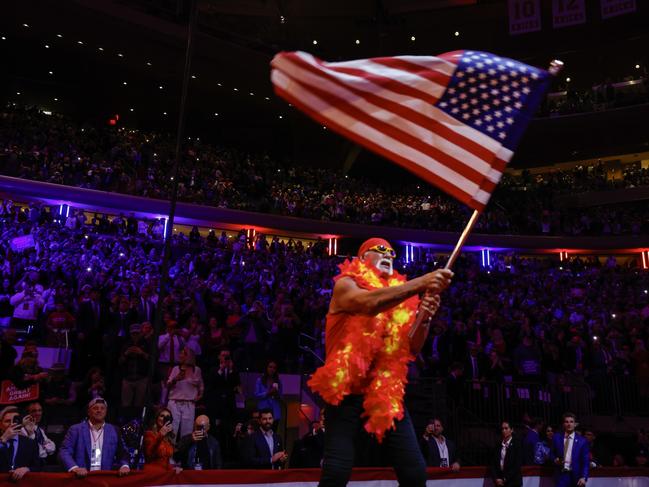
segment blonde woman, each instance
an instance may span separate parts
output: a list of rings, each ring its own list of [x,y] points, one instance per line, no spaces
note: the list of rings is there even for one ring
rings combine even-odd
[[[179,438],[193,431],[193,425],[195,417],[195,408],[196,402],[202,398],[204,391],[204,385],[201,370],[196,364],[196,360],[195,355],[191,349],[184,347],[179,355],[180,365],[174,366],[170,373],[167,383],[169,391],[169,396],[168,407],[172,414],[173,418],[173,433]]]

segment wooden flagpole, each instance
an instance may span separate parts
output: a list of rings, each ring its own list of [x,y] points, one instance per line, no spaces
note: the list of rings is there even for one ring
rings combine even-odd
[[[473,228],[480,214],[479,210],[474,210],[474,211],[467,225],[463,231],[459,239],[444,268],[445,269],[450,269],[453,265],[457,259],[461,250]]]
[[[423,347],[423,343],[428,333],[429,322],[432,317],[428,311],[420,309],[408,335],[412,343],[415,342],[415,347],[410,349],[414,354],[418,354],[419,342]],[[480,214],[482,213],[475,209],[453,250],[444,268],[445,269],[450,269],[453,265],[459,255],[461,250],[477,221]],[[419,340],[413,340],[416,334],[420,333],[423,332],[424,336]]]

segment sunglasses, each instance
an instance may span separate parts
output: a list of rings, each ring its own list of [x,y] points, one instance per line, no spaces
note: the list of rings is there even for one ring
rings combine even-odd
[[[160,418],[161,419],[166,423],[166,422],[170,422],[172,419],[173,418],[169,415],[161,415]]]
[[[379,253],[383,255],[386,255],[394,259],[396,256],[396,252],[392,248],[384,246],[385,245],[377,245],[368,249],[368,251],[371,251]]]

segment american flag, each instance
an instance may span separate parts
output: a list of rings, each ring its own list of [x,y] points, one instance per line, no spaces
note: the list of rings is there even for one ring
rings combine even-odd
[[[550,72],[509,59],[484,52],[466,50],[447,53],[437,56],[406,56],[375,58],[333,63],[324,62],[305,52],[286,52],[276,55],[272,62],[271,78],[277,94],[322,124],[361,145],[399,164],[473,208],[480,211],[484,209],[528,123],[550,82]]]

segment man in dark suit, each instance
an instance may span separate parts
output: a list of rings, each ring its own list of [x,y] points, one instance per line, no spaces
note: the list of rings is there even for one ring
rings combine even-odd
[[[542,420],[538,418],[530,419],[530,424],[525,426],[526,432],[524,436],[522,445],[523,455],[523,465],[535,465],[535,453],[537,444],[542,440],[540,435],[544,425]]]
[[[219,365],[211,369],[206,379],[206,394],[205,398],[208,414],[219,426],[216,435],[222,447],[227,461],[233,459],[231,455],[235,450],[235,446],[232,434],[236,417],[236,394],[241,392],[241,384],[239,372],[234,367],[231,352],[227,349],[222,349],[219,354]]]
[[[41,463],[39,455],[39,448],[37,442],[19,434],[23,426],[20,420],[17,408],[11,406],[3,409],[0,413],[0,472],[9,472],[12,480],[16,481],[22,479],[27,472],[40,470]]]
[[[302,438],[295,441],[291,458],[291,467],[302,468],[321,468],[324,453],[325,431],[323,421],[313,421],[309,432]]]
[[[200,415],[195,419],[192,433],[184,436],[179,443],[176,455],[176,458],[183,468],[197,470],[222,469],[222,461],[220,445],[216,438],[208,434],[210,427],[210,419],[204,415]]]
[[[522,450],[520,441],[513,436],[513,429],[509,421],[503,421],[501,424],[501,432],[502,438],[494,450],[494,455],[491,468],[492,477],[496,487],[522,487],[523,483],[521,468],[522,464]]]
[[[486,360],[479,344],[472,343],[470,347],[468,356],[466,360],[464,369],[465,373],[464,376],[465,380],[474,381],[479,381],[484,379],[486,368],[487,370]]]
[[[155,312],[156,304],[153,300],[151,294],[151,290],[148,286],[144,286],[141,288],[141,292],[136,309],[137,315],[139,322],[143,322],[147,321],[152,323],[155,322]]]
[[[87,408],[88,420],[71,426],[67,433],[60,447],[59,457],[63,466],[68,472],[73,472],[77,478],[87,477],[89,471],[101,470],[108,471],[117,468],[119,476],[127,475],[130,471],[128,459],[128,453],[117,427],[105,422],[107,410],[107,405],[103,398],[95,398],[90,401]]]
[[[441,419],[434,418],[429,421],[420,444],[427,466],[432,467],[450,468],[454,471],[460,471],[460,464],[457,457],[457,452],[455,444],[452,440],[447,439],[443,434],[444,428]]]
[[[284,449],[282,439],[274,432],[272,428],[274,420],[272,411],[269,409],[265,409],[260,412],[260,429],[252,434],[250,438],[246,450],[244,460],[248,467],[267,469],[283,469],[288,459],[288,456]]]
[[[589,473],[589,448],[587,440],[577,433],[575,429],[577,425],[576,416],[572,413],[565,413],[563,416],[563,432],[558,432],[553,435],[552,452],[556,469],[555,477],[556,483],[556,487],[585,487]]]

